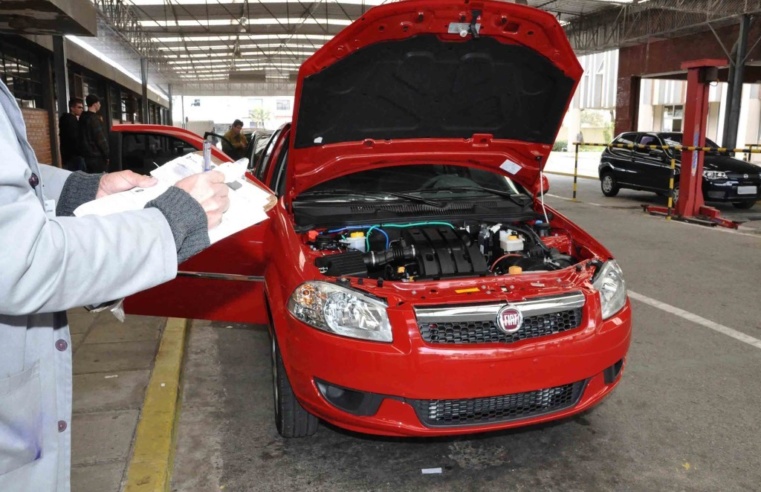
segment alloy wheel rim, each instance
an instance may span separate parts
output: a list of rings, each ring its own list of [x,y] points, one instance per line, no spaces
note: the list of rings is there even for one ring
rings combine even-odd
[[[603,179],[603,190],[607,193],[611,192],[613,187],[612,182],[612,178],[608,175],[606,175]]]

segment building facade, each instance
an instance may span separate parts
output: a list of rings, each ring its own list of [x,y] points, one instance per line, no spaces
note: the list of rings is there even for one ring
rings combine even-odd
[[[142,100],[140,84],[100,58],[69,39],[65,40],[68,57],[67,61],[69,94],[59,98],[55,93],[55,77],[53,67],[53,42],[51,36],[0,35],[0,77],[14,95],[22,111],[27,128],[28,138],[40,162],[60,166],[58,131],[58,113],[68,110],[68,99],[74,97],[84,98],[89,94],[96,94],[101,100],[100,116],[109,128],[115,123],[141,123],[142,105],[148,104],[148,123],[169,124],[169,100],[162,94],[151,92],[147,101]]]

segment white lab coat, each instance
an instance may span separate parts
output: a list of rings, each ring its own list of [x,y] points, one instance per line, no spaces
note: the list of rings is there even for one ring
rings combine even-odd
[[[176,246],[169,225],[160,211],[154,208],[103,217],[47,217],[43,207],[46,198],[58,198],[70,173],[48,165],[39,165],[26,137],[26,131],[17,103],[4,84],[0,81],[0,492],[29,491],[70,491],[72,384],[71,340],[64,312],[69,308],[117,299],[159,284],[175,277],[177,266]],[[35,188],[33,174],[40,179]]]

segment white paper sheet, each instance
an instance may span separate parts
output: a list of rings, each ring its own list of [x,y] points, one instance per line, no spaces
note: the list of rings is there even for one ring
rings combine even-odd
[[[265,208],[272,200],[272,194],[250,182],[245,177],[248,160],[242,159],[235,162],[221,164],[212,168],[225,174],[225,182],[230,188],[230,207],[223,216],[221,224],[209,231],[209,235],[211,244],[267,219]],[[196,154],[189,154],[168,162],[150,173],[159,181],[155,186],[147,188],[137,188],[98,199],[83,204],[74,211],[75,216],[97,215],[102,216],[125,211],[142,209],[150,201],[156,198],[177,182],[188,176],[201,172],[203,168],[203,156]]]

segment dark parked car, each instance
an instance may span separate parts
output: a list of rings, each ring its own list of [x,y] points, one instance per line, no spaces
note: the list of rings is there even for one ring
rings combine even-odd
[[[603,150],[599,167],[602,193],[607,196],[615,196],[621,188],[651,191],[661,194],[668,194],[672,151],[676,160],[675,199],[678,199],[678,192],[681,158],[681,151],[643,149],[611,148]],[[705,201],[730,202],[737,208],[750,209],[759,198],[759,186],[761,186],[761,168],[732,157],[727,153],[711,151],[705,153],[702,190]],[[612,143],[629,145],[634,144],[664,146],[678,146],[682,144],[682,133],[631,132],[619,135]],[[706,139],[706,147],[719,147],[713,141]]]

